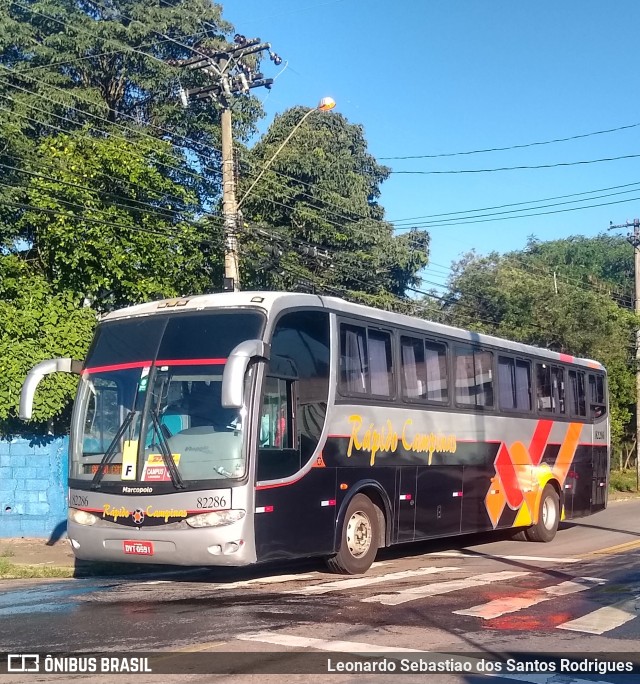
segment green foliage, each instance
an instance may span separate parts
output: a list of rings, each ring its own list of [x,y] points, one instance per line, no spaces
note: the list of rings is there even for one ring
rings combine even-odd
[[[638,491],[637,486],[637,474],[635,470],[620,471],[612,470],[610,474],[610,480],[609,485],[611,491],[620,492],[634,492]]]
[[[105,297],[112,308],[164,296],[203,291],[209,284],[216,257],[207,239],[217,247],[219,236],[206,234],[206,225],[196,222],[197,199],[186,183],[173,180],[177,172],[169,163],[169,144],[149,138],[132,141],[91,138],[80,132],[42,141],[25,172],[26,184],[11,194],[10,199],[25,206],[15,225],[18,235],[31,246],[28,256],[55,291],[79,293],[103,306]]]
[[[86,353],[96,321],[95,311],[82,307],[82,300],[66,292],[56,294],[42,275],[33,271],[25,261],[13,255],[0,256],[0,432],[12,432],[23,428],[16,420],[22,383],[31,367],[43,360],[55,357],[70,357],[82,359]],[[76,376],[60,373],[45,378],[36,392],[33,415],[34,421],[39,423],[63,416],[75,392],[77,381]],[[35,430],[44,429],[44,425],[36,425]]]
[[[247,231],[241,240],[245,248],[243,263],[244,286],[279,289],[294,289],[302,287],[339,294],[387,308],[398,306],[395,296],[404,295],[407,288],[419,283],[418,271],[427,264],[429,239],[427,232],[414,230],[402,236],[394,236],[392,225],[384,221],[384,210],[378,203],[380,184],[389,176],[389,169],[378,164],[368,152],[362,127],[350,123],[340,114],[315,112],[296,107],[277,117],[264,137],[252,150],[245,164],[247,174],[238,194],[241,199],[250,190],[242,208],[247,224],[257,223],[260,229]],[[249,188],[253,180],[265,165],[269,167],[254,188]],[[317,247],[320,253],[307,254],[309,245]]]
[[[12,429],[20,386],[31,365],[50,356],[84,356],[96,313],[81,306],[87,302],[99,310],[181,293],[198,293],[221,281],[221,230],[201,214],[217,204],[220,191],[220,110],[212,100],[200,100],[185,110],[179,105],[178,86],[201,86],[210,78],[203,73],[178,67],[175,61],[226,43],[234,29],[221,18],[221,6],[205,0],[104,0],[88,3],[78,0],[28,0],[0,5],[0,241],[2,306],[1,339],[0,417],[6,430]],[[73,393],[74,378],[61,374],[45,379],[37,393],[34,413],[37,421],[60,419]],[[235,138],[246,141],[261,110],[255,98],[241,97],[234,105]]]

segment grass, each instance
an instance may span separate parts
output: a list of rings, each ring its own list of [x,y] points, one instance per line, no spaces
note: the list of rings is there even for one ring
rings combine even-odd
[[[16,554],[11,549],[7,548],[0,550],[0,558],[9,558],[14,556]]]
[[[636,470],[624,470],[626,471],[612,470],[610,474],[609,482],[610,486],[610,492],[633,493],[637,492]]]
[[[0,557],[0,579],[29,579],[36,578],[40,579],[45,578],[69,578],[74,576],[74,567],[57,567],[46,565],[22,565],[9,562],[5,557]]]

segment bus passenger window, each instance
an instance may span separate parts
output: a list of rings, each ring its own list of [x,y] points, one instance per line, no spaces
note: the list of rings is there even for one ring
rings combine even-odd
[[[402,385],[402,393],[405,398],[410,399],[426,399],[426,387],[424,379],[426,376],[424,354],[424,345],[421,339],[412,338],[401,336],[401,343]]]
[[[458,348],[456,352],[456,402],[461,405],[492,407],[494,403],[493,388],[492,365],[493,354],[489,351]]]
[[[531,367],[528,361],[499,356],[498,361],[499,398],[501,409],[510,410],[531,411]]]
[[[446,346],[443,344],[426,341],[425,346],[426,384],[426,398],[431,401],[448,402],[448,395],[447,361]]]
[[[551,382],[551,370],[549,365],[540,363],[536,363],[536,387],[537,395],[536,404],[538,411],[549,412],[553,411],[552,389]]]
[[[570,399],[571,414],[578,417],[586,417],[586,408],[585,383],[584,372],[573,371],[569,371]]]
[[[341,390],[347,394],[366,394],[368,390],[367,383],[368,370],[367,365],[367,341],[365,328],[348,325],[341,325],[340,350],[341,354]]]
[[[606,412],[606,406],[604,390],[604,379],[602,376],[598,375],[589,374],[588,378],[589,386],[589,391],[590,413],[593,418],[601,418]]]
[[[289,440],[289,417],[288,404],[287,381],[267,376],[260,423],[260,447],[280,449],[290,447]]]
[[[403,396],[408,399],[420,399],[437,402],[448,402],[447,352],[445,344],[402,336],[401,341],[401,354],[403,373]]]
[[[563,414],[565,413],[565,395],[564,372],[563,368],[552,366],[551,370],[553,398],[553,403],[555,407],[555,412]]]
[[[369,352],[369,362],[371,389],[371,393],[375,395],[388,397],[394,395],[392,364],[391,339],[390,334],[378,331],[369,330],[368,340]]]

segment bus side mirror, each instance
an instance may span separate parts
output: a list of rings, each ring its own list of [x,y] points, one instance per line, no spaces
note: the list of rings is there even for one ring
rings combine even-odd
[[[254,339],[244,341],[235,347],[230,354],[223,373],[221,403],[224,408],[242,408],[243,402],[244,378],[250,362],[255,359],[270,360],[270,345],[261,340]]]
[[[29,372],[23,384],[20,397],[19,416],[21,420],[28,420],[32,418],[33,401],[36,389],[41,380],[46,376],[56,372],[65,372],[69,373],[80,374],[82,369],[82,361],[75,360],[70,358],[57,358],[43,361],[34,366]]]

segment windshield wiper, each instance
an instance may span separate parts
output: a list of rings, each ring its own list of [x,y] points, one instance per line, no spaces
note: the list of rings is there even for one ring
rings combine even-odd
[[[99,489],[107,467],[111,462],[117,451],[121,439],[124,434],[131,424],[137,412],[133,410],[128,413],[106,450],[99,464],[91,484],[91,489]]]
[[[170,475],[173,484],[176,489],[184,489],[186,486],[179,472],[168,444],[159,419],[157,414],[153,409],[150,413],[154,429],[158,436],[158,444],[163,461]]]

